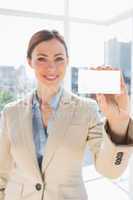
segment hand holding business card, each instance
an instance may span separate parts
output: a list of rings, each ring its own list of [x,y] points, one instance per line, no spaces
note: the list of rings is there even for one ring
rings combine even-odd
[[[100,93],[105,94],[120,94],[120,71],[118,70],[85,70],[81,69],[80,71],[79,69],[78,84],[78,92],[81,93],[91,93],[96,94]]]
[[[120,138],[120,142],[124,140],[129,122],[130,116],[129,117],[130,105],[129,98],[125,82],[124,81],[122,74],[119,69],[115,69],[109,66],[103,66],[99,67],[95,68],[97,69],[89,70],[80,70],[79,73],[79,77],[78,81],[79,85],[79,93],[91,93],[96,94],[97,101],[101,110],[104,114],[105,115],[109,125],[111,131]]]

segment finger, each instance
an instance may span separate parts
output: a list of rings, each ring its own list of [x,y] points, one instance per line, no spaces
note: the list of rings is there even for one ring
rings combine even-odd
[[[95,69],[98,70],[112,70],[119,71],[120,69],[119,68],[108,65],[102,65],[100,66],[99,66]]]
[[[87,68],[90,70],[96,70],[97,66],[91,66]]]
[[[94,66],[89,69],[96,70],[106,70],[107,68],[107,66],[102,65],[100,66]]]
[[[100,107],[104,107],[102,106],[105,105],[106,102],[107,104],[105,96],[102,94],[96,94],[96,98],[98,103],[100,106]]]

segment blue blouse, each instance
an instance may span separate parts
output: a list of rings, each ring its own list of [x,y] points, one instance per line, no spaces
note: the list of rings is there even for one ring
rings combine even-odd
[[[32,108],[32,122],[33,132],[33,136],[36,152],[38,163],[41,170],[42,159],[45,154],[45,148],[48,136],[47,127],[46,128],[43,124],[42,115],[40,108],[40,104],[39,101],[37,94],[37,92],[36,89],[33,95]],[[60,99],[62,95],[62,87],[57,94],[53,97],[50,103],[52,109],[55,111],[57,110],[60,100]],[[44,114],[45,116],[45,113]]]

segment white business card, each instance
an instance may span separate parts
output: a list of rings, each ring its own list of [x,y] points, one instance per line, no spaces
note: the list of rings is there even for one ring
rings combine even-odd
[[[79,70],[78,79],[78,93],[82,93],[80,94],[86,93],[90,93],[95,94],[99,93],[106,94],[120,94],[120,71],[118,70],[89,70],[81,69]]]

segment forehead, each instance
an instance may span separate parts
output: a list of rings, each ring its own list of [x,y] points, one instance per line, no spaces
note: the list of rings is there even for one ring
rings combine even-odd
[[[36,46],[33,51],[33,55],[35,53],[41,53],[52,54],[61,53],[65,54],[65,48],[63,44],[59,41],[56,39],[50,39],[52,40],[44,41],[43,41]]]

